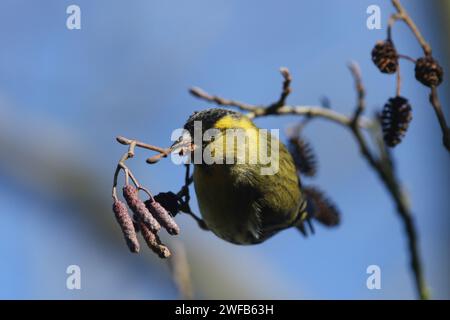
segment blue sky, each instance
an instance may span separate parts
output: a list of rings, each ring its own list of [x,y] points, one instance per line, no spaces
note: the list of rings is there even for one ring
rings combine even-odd
[[[42,156],[55,155],[55,165],[94,174],[98,192],[105,195],[105,207],[109,207],[110,183],[116,161],[124,150],[113,138],[118,135],[137,138],[156,145],[169,145],[171,130],[181,127],[190,113],[209,106],[188,95],[187,88],[199,86],[212,93],[252,103],[270,103],[278,97],[281,83],[278,67],[287,66],[293,75],[293,91],[288,101],[293,104],[316,105],[325,94],[338,112],[351,113],[355,104],[355,94],[346,63],[352,59],[360,64],[367,91],[368,116],[381,108],[387,99],[395,94],[395,77],[380,74],[370,60],[370,51],[376,41],[384,38],[387,19],[392,10],[389,1],[374,0],[368,1],[143,1],[46,1],[36,4],[29,1],[1,1],[0,6],[0,127],[5,139],[29,146],[20,157],[0,160],[0,203],[2,220],[0,236],[0,298],[177,298],[164,264],[129,255],[121,241],[113,241],[97,230],[100,219],[114,219],[108,211],[99,211],[96,218],[81,214],[83,209],[55,191],[59,187],[50,173],[43,182],[34,177],[42,170],[26,161],[28,151]],[[178,218],[183,232],[181,238],[203,263],[204,270],[214,278],[215,270],[207,256],[199,257],[199,252],[212,252],[231,277],[242,280],[243,291],[209,290],[198,271],[193,270],[194,285],[198,288],[198,297],[244,297],[258,297],[347,299],[414,298],[414,294],[403,229],[388,194],[362,158],[349,132],[333,124],[319,120],[312,123],[305,132],[320,157],[318,178],[304,182],[318,185],[332,197],[342,211],[342,225],[333,231],[318,227],[315,237],[304,239],[294,230],[289,230],[258,246],[244,247],[234,246],[200,230],[186,217]],[[402,94],[412,103],[414,119],[405,140],[395,151],[399,175],[409,195],[420,236],[420,245],[427,280],[434,298],[449,298],[449,240],[448,155],[441,145],[440,130],[428,102],[427,89],[414,79],[413,64],[402,62],[403,85]],[[434,4],[424,1],[408,1],[407,8],[433,47],[436,57],[448,71],[448,43],[443,43],[441,34],[448,32],[435,16]],[[143,153],[131,163],[139,178],[154,191],[177,190],[182,183],[183,170],[166,161],[152,167],[145,164]],[[395,25],[394,40],[400,52],[416,57],[421,55],[420,48],[404,25]],[[85,285],[79,293],[65,290],[65,266],[75,263],[81,265]],[[81,7],[83,29],[70,31],[65,28],[66,7],[74,2]],[[382,272],[382,290],[366,289],[366,267],[371,264],[380,265]],[[367,30],[366,9],[371,3],[381,6],[382,30]],[[256,120],[259,127],[283,129],[297,120],[294,116]],[[445,81],[439,89],[445,107],[449,105],[448,85]]]

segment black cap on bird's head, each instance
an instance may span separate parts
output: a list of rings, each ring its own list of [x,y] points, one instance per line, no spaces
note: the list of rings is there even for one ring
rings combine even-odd
[[[194,123],[197,121],[201,122],[202,127],[202,131],[204,131],[213,128],[217,121],[225,116],[232,116],[238,118],[242,116],[241,113],[226,109],[218,108],[212,108],[201,111],[195,112],[191,114],[184,126],[184,129],[188,130],[192,137],[194,134]]]
[[[243,116],[241,113],[233,111],[227,109],[217,108],[212,108],[201,111],[195,112],[190,115],[184,126],[184,129],[187,130],[172,146],[174,150],[182,146],[193,143],[195,135],[200,135],[202,138],[206,130],[212,129],[219,120],[226,116],[230,116],[238,119]],[[200,122],[201,124],[201,132],[194,132],[195,130],[199,130],[200,127],[195,126],[196,122]],[[207,140],[202,143],[206,144]]]

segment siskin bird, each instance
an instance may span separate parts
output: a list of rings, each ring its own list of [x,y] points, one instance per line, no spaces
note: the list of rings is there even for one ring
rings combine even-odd
[[[244,245],[261,243],[280,231],[294,226],[304,233],[303,222],[309,218],[306,199],[301,190],[300,178],[297,174],[293,158],[283,143],[269,133],[261,135],[261,130],[247,117],[241,113],[224,109],[214,108],[191,114],[184,127],[185,133],[173,146],[185,144],[190,141],[194,150],[189,154],[194,163],[194,185],[201,215],[207,227],[217,236],[231,243]],[[262,161],[261,150],[266,150],[270,159],[269,163]],[[275,166],[275,171],[262,173],[269,166]],[[244,134],[244,139],[235,138],[240,134]],[[201,159],[196,158],[195,152],[199,152]],[[210,156],[214,161],[207,159],[206,155]]]

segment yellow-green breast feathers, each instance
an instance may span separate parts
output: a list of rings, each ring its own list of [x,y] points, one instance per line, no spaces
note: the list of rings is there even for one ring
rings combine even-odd
[[[292,225],[298,217],[300,206],[304,204],[294,163],[284,144],[270,134],[260,135],[260,130],[246,117],[238,113],[224,111],[218,116],[212,112],[204,122],[208,125],[204,129],[214,128],[220,130],[221,134],[207,144],[205,150],[223,158],[223,164],[196,164],[194,171],[194,184],[201,213],[208,227],[218,236],[228,241],[239,244],[260,243],[277,232]],[[262,174],[261,169],[265,166],[260,163],[260,155],[261,149],[279,151],[270,155],[270,161],[278,161],[278,170],[273,174]],[[233,148],[227,148],[227,136],[224,130],[239,131],[245,131],[245,142],[234,137],[228,139],[228,143],[234,140]],[[228,160],[233,159],[234,163],[226,164],[226,151],[230,152]],[[270,148],[276,144],[279,148]],[[197,120],[204,120],[200,115]]]

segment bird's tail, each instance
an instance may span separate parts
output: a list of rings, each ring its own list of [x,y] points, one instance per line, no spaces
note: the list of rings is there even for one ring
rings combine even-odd
[[[295,226],[305,237],[309,234],[314,234],[315,232],[313,224],[313,220],[317,221],[323,225],[329,227],[337,226],[340,222],[341,216],[338,209],[330,199],[319,189],[315,187],[302,187],[305,199],[305,203],[301,206],[299,219]]]

